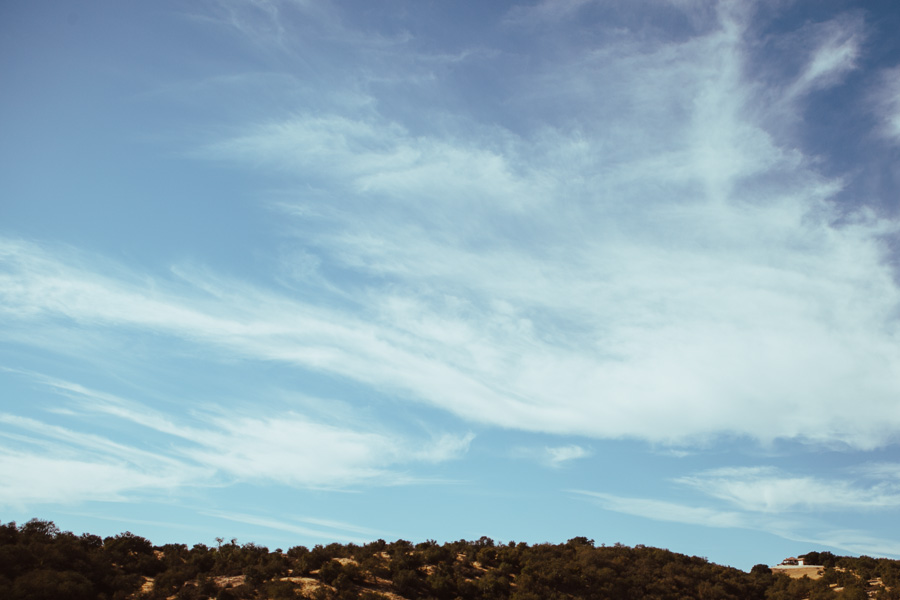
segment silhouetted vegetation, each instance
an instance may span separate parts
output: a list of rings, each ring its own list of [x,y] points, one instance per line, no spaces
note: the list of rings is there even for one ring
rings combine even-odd
[[[90,533],[79,536],[59,530],[51,521],[32,520],[23,525],[0,524],[0,599],[139,600],[235,600],[250,599],[381,600],[401,598],[431,600],[571,600],[575,599],[744,600],[797,600],[900,599],[900,561],[867,557],[842,557],[824,551],[806,554],[806,564],[822,564],[822,577],[792,579],[759,563],[748,573],[663,549],[641,546],[596,546],[592,540],[577,537],[564,544],[497,543],[489,538],[440,544],[431,540],[417,544],[406,541],[303,547],[272,551],[252,543],[243,544],[218,538],[216,546],[172,544],[160,546],[129,532],[103,539]]]

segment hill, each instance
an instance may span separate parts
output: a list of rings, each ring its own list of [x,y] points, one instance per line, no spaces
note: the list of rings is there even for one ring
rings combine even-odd
[[[710,600],[836,600],[864,598],[900,599],[900,562],[886,559],[839,557],[826,553],[811,553],[806,556],[822,563],[822,577],[814,581],[807,577],[793,579],[760,564],[748,572],[711,563],[704,558],[688,556],[653,547],[596,546],[592,540],[577,537],[563,544],[497,543],[488,538],[446,543],[379,540],[365,545],[345,544],[270,550],[262,546],[219,540],[217,546],[172,544],[155,546],[148,540],[127,532],[103,539],[96,535],[62,532],[50,521],[33,520],[23,525],[0,524],[0,597],[15,600],[159,600],[240,599],[391,600],[412,599],[457,600],[693,599]]]

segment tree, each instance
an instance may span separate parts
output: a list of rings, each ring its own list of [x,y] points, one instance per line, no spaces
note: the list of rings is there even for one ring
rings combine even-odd
[[[319,579],[325,583],[331,585],[343,571],[341,563],[333,559],[324,563],[319,570]]]
[[[96,591],[90,581],[81,574],[70,571],[57,571],[44,569],[31,571],[17,578],[12,587],[11,600],[57,600],[63,598],[67,600],[93,600],[97,596]]]
[[[845,587],[838,597],[841,600],[867,600],[868,596],[864,588],[857,585],[852,585]]]
[[[286,581],[273,581],[266,584],[265,590],[266,594],[266,597],[272,600],[283,600],[296,599],[297,597],[295,590],[297,589],[296,584]]]
[[[412,570],[401,570],[394,573],[393,578],[393,584],[398,593],[407,597],[413,597],[417,595],[421,583],[418,574]]]
[[[164,568],[163,563],[155,557],[152,542],[142,537],[127,531],[114,537],[106,537],[103,542],[103,549],[113,562],[121,566],[126,572],[150,576],[154,575]]]
[[[59,528],[51,521],[36,519],[29,520],[25,525],[21,526],[20,531],[26,538],[37,539],[47,541],[56,537],[60,532]]]

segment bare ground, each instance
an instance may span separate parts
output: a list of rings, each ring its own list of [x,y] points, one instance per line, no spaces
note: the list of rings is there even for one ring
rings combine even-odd
[[[812,565],[810,566],[777,566],[771,567],[772,573],[783,573],[792,578],[801,578],[804,576],[808,576],[809,578],[814,580],[822,577],[824,573],[824,567]]]

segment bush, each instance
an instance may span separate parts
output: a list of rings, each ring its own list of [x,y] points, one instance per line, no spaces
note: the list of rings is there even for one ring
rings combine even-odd
[[[295,591],[297,587],[294,583],[287,581],[274,581],[267,583],[265,587],[266,597],[272,600],[285,600],[297,598]]]
[[[61,599],[72,600],[93,600],[97,595],[94,587],[88,579],[81,574],[70,571],[35,570],[17,578],[12,587],[11,600],[57,600]]]
[[[342,574],[343,570],[341,563],[335,560],[329,560],[320,567],[318,575],[320,580],[329,585],[332,585],[338,577]]]

